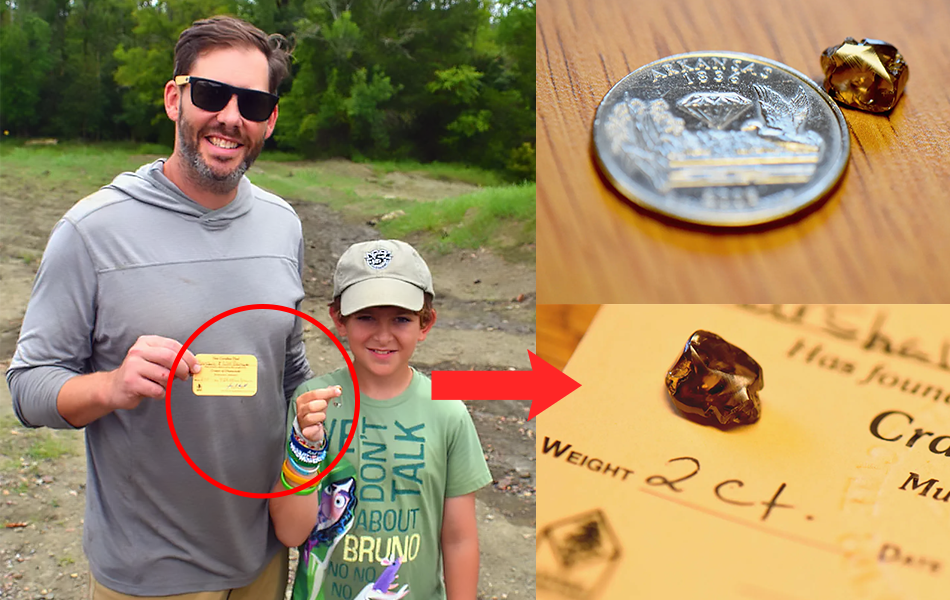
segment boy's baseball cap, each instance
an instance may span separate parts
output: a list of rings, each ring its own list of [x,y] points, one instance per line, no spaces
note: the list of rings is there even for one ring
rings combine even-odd
[[[334,286],[333,297],[341,297],[341,315],[346,316],[368,307],[377,306],[397,306],[413,311],[421,311],[424,301],[424,293],[434,294],[431,274],[425,262],[412,246],[399,240],[378,240],[353,244],[343,254],[338,261],[334,275]]]

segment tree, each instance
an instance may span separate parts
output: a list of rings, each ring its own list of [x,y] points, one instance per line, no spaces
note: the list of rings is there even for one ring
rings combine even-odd
[[[21,11],[15,14],[4,4],[0,28],[0,55],[4,56],[0,64],[0,127],[11,130],[20,135],[32,135],[41,125],[43,115],[37,110],[40,105],[41,93],[53,60],[50,51],[51,32],[48,23],[34,13]]]
[[[179,34],[197,20],[220,14],[237,14],[237,3],[233,0],[168,0],[141,5],[135,12],[132,42],[128,44],[119,44],[113,52],[118,64],[114,77],[122,92],[122,112],[118,118],[130,128],[133,139],[168,142],[173,138],[174,127],[164,113],[163,89],[165,84],[173,75],[174,48]]]
[[[128,42],[135,0],[113,0],[106,2],[91,0],[76,0],[66,20],[66,37],[63,41],[63,56],[56,86],[60,91],[56,108],[51,117],[52,124],[60,134],[73,138],[96,139],[122,137],[125,131],[121,123],[113,117],[121,111],[121,98],[112,76],[118,65],[112,51],[118,44]]]
[[[180,32],[197,20],[224,13],[242,17],[267,32],[279,32],[296,43],[291,75],[280,88],[280,117],[271,144],[316,156],[361,156],[466,162],[505,172],[513,179],[533,178],[535,127],[535,0],[151,0],[4,0],[0,7],[0,124],[19,134],[91,139],[124,139],[171,142],[175,126],[164,116],[163,87],[173,74],[173,51]]]

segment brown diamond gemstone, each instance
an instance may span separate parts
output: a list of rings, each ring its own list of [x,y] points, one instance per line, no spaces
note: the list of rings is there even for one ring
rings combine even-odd
[[[760,416],[760,401],[757,394],[764,384],[762,370],[759,364],[744,351],[711,332],[700,330],[690,336],[683,352],[666,376],[666,384],[676,406],[680,411],[706,424],[722,426],[744,425],[756,422]]]
[[[833,99],[842,104],[870,112],[883,112],[891,110],[898,102],[909,77],[909,68],[895,46],[881,40],[863,39],[859,42],[848,36],[840,45],[827,48],[821,56],[821,64],[825,75],[824,89]]]

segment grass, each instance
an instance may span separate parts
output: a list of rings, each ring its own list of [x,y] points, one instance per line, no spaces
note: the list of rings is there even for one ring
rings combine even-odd
[[[35,437],[26,450],[25,455],[34,460],[49,460],[73,454],[73,452],[66,443],[57,437],[55,431],[46,430],[35,432]]]
[[[23,452],[28,444],[23,438],[27,432],[13,415],[3,415],[0,419],[0,471],[6,472],[19,467],[20,462],[18,457],[22,456]],[[17,431],[17,434],[9,434],[11,430]]]
[[[325,168],[318,162],[302,165],[289,165],[262,159],[255,163],[253,177],[255,183],[282,197],[324,202],[337,209],[356,203],[361,203],[361,198],[356,193],[356,187],[365,181],[360,177],[344,175]]]
[[[0,163],[3,171],[16,170],[18,175],[36,182],[41,185],[56,186],[62,183],[74,184],[84,193],[90,193],[109,182],[120,172],[133,171],[149,160],[168,154],[169,149],[155,144],[110,143],[102,144],[61,143],[55,146],[26,146],[21,143],[4,140],[0,147]]]
[[[427,164],[420,163],[413,161],[377,161],[369,163],[377,175],[383,175],[397,171],[409,173],[420,173],[435,179],[446,181],[458,181],[484,187],[504,185],[504,181],[497,173],[467,165],[434,162]]]
[[[391,238],[404,238],[419,232],[431,233],[431,245],[443,252],[456,248],[469,248],[490,247],[501,250],[533,244],[535,240],[535,183],[489,188],[465,195],[427,203],[414,203],[403,208],[406,213],[404,217],[379,223],[379,228],[383,236]]]
[[[423,165],[411,162],[379,162],[367,163],[378,177],[395,171],[422,173],[430,177],[493,184],[470,194],[426,202],[358,193],[358,187],[367,183],[363,177],[345,175],[325,169],[320,162],[301,165],[290,165],[262,160],[257,164],[262,172],[255,173],[254,182],[283,197],[321,202],[355,220],[369,220],[394,211],[403,211],[406,215],[389,221],[380,221],[377,226],[384,237],[401,239],[418,238],[415,242],[440,253],[450,252],[454,249],[488,247],[501,253],[506,259],[520,262],[534,260],[533,245],[535,241],[535,184],[499,185],[500,179],[496,174],[466,166],[443,164]]]
[[[0,420],[0,470],[12,480],[17,477],[12,473],[23,473],[25,468],[30,478],[38,477],[39,469],[35,464],[27,467],[28,463],[56,459],[64,456],[78,454],[70,442],[70,436],[78,436],[73,432],[61,432],[48,429],[25,429],[13,415],[4,415]],[[17,493],[24,491],[28,484],[21,482],[13,489]]]
[[[535,184],[503,185],[499,174],[464,165],[439,163],[425,164],[409,161],[364,162],[378,178],[395,171],[422,174],[433,179],[464,182],[484,187],[475,193],[434,201],[408,200],[378,191],[358,169],[341,168],[339,162],[304,161],[297,154],[268,150],[255,164],[250,175],[254,183],[285,198],[322,202],[354,221],[367,221],[396,210],[403,210],[407,216],[379,223],[380,232],[387,237],[414,238],[414,242],[441,252],[457,248],[491,247],[512,260],[533,260],[535,220]],[[33,181],[38,193],[54,188],[74,190],[78,199],[109,182],[120,172],[133,171],[149,160],[170,154],[171,149],[157,144],[64,142],[54,146],[26,146],[23,141],[7,138],[0,141],[0,161],[4,173],[16,172],[16,177]],[[31,265],[36,257],[23,255],[19,258]]]
[[[300,154],[278,150],[268,149],[270,150],[265,150],[261,156],[261,160],[266,160],[270,162],[303,162],[307,159]],[[172,149],[169,149],[166,154],[170,153]]]

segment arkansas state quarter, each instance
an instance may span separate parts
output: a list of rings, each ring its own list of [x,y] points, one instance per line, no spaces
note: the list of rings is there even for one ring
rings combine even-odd
[[[627,75],[608,92],[597,110],[593,130],[594,151],[603,173],[621,193],[640,206],[680,220],[712,226],[742,226],[764,223],[791,215],[823,197],[843,174],[850,153],[849,132],[841,111],[819,86],[793,68],[772,60],[742,53],[709,51],[674,55],[646,65]]]

